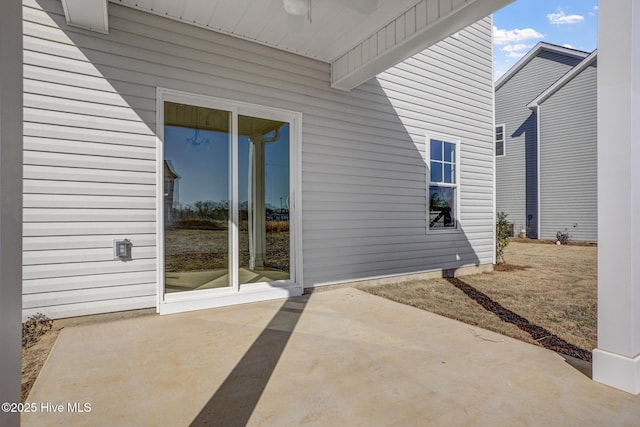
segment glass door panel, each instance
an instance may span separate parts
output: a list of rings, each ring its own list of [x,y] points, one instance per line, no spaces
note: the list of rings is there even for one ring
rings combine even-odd
[[[231,245],[229,232],[231,205],[230,182],[232,133],[231,128],[231,112],[170,102],[164,102],[164,225],[165,247],[165,293],[225,287],[232,285],[229,275],[229,254]]]
[[[290,123],[240,115],[238,115],[238,127],[239,219],[239,240],[238,244],[239,264],[239,284],[290,280],[289,183],[289,155]]]

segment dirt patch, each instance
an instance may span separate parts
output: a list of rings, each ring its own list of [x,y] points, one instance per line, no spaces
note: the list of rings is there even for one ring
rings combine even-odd
[[[530,266],[522,266],[510,264],[502,263],[504,264],[499,264],[494,267],[495,272],[496,271],[506,272],[515,271],[520,271],[525,270],[531,268]]]
[[[590,352],[596,346],[597,336],[597,248],[593,245],[569,245],[541,244],[530,241],[512,241],[505,251],[506,265],[497,267],[494,272],[462,277],[458,280],[483,297],[475,298],[447,279],[437,279],[371,287],[360,287],[365,291],[519,339],[534,344],[552,346],[554,350],[585,360],[590,360]]]
[[[24,402],[33,385],[53,346],[62,327],[54,323],[53,328],[42,336],[36,343],[28,347],[22,349],[22,374],[21,401]]]

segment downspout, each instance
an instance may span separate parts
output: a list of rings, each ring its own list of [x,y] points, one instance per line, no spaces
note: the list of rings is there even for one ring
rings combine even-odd
[[[540,135],[541,109],[540,102],[538,97],[527,106],[536,116],[536,142],[535,140],[536,148],[536,184],[537,224],[536,223],[537,239],[540,240],[541,238],[541,195],[540,191],[541,187],[540,183],[541,179],[540,172],[540,156],[541,134]]]
[[[497,186],[496,161],[496,110],[495,106],[496,104],[495,100],[496,96],[496,87],[494,79],[495,72],[494,61],[491,61],[492,66],[491,70],[492,92],[492,115],[493,119],[492,134],[492,145],[493,149],[492,160],[493,168],[492,172],[493,178],[493,186],[492,201],[493,205],[492,212],[493,212],[492,219],[492,236],[493,240],[492,263],[495,265],[497,261],[496,256],[496,227],[497,203],[496,190]],[[491,53],[491,57],[494,58],[493,29],[493,15],[490,16],[491,22],[492,34]],[[506,142],[506,135],[503,129],[503,137]]]

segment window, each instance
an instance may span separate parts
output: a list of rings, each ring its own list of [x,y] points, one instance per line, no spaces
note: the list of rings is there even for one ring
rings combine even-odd
[[[496,125],[495,130],[495,156],[503,156],[506,154],[505,145],[505,124]]]
[[[458,151],[457,143],[450,140],[430,138],[428,146],[429,152],[430,177],[429,184],[429,230],[450,229],[457,229],[458,167]]]

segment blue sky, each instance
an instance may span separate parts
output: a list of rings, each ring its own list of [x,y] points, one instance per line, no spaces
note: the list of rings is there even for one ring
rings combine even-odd
[[[192,204],[197,201],[224,201],[230,199],[229,188],[229,134],[204,130],[198,131],[194,140],[194,129],[169,126],[165,126],[164,135],[164,155],[166,160],[170,160],[175,172],[180,176],[178,198],[178,202],[184,204]],[[265,146],[265,194],[266,202],[276,208],[280,208],[281,199],[285,207],[289,193],[289,124],[285,124],[281,129],[281,134],[278,140]],[[239,202],[246,202],[248,197],[249,138],[241,135],[238,142],[239,170]]]
[[[494,14],[494,70],[496,79],[507,71],[538,42],[542,41],[589,52],[597,48],[597,25],[598,15],[597,0],[517,0]]]

